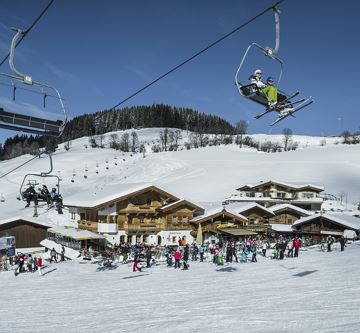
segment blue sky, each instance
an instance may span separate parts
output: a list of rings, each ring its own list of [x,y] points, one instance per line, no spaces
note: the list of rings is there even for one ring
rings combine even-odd
[[[70,117],[105,109],[111,107],[135,91],[259,12],[275,1],[203,0],[152,0],[94,1],[56,0],[47,13],[18,47],[16,63],[20,71],[30,73],[34,79],[56,86],[64,96]],[[218,115],[233,123],[241,119],[248,121],[250,133],[281,133],[284,127],[289,127],[297,134],[320,135],[334,135],[346,129],[353,131],[358,130],[360,125],[359,107],[355,98],[359,90],[357,82],[360,72],[359,60],[360,3],[355,0],[335,2],[303,0],[299,1],[286,0],[281,6],[281,41],[278,56],[286,63],[281,89],[289,93],[298,90],[305,96],[313,95],[315,103],[293,118],[289,118],[272,129],[268,125],[276,115],[271,115],[256,121],[253,117],[263,110],[260,106],[240,97],[235,87],[234,76],[246,47],[255,41],[263,45],[274,46],[274,17],[270,12],[128,102],[124,106],[158,103],[189,107],[206,113]],[[12,34],[9,28],[13,26],[27,28],[46,5],[48,1],[2,0],[2,9],[0,13],[0,59],[7,54]],[[255,68],[261,68],[265,74],[276,76],[275,67],[262,56],[254,54],[249,59],[248,67],[249,75]],[[0,142],[16,133],[0,129]],[[8,71],[8,64],[1,66],[1,71]]]

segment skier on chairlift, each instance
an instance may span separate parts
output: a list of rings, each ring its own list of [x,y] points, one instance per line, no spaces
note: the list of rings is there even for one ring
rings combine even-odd
[[[268,100],[268,106],[270,110],[272,108],[277,104],[278,92],[277,88],[273,85],[274,79],[270,76],[266,79],[266,84],[261,80],[262,76],[262,72],[260,69],[256,69],[258,70],[255,70],[254,74],[249,77],[251,83],[256,84],[257,86],[261,91],[261,92],[265,94]]]

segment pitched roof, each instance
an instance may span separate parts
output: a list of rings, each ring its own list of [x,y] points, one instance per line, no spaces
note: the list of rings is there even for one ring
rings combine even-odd
[[[102,187],[97,186],[96,188],[90,189],[86,192],[81,192],[74,195],[68,197],[64,199],[64,205],[69,206],[91,208],[117,200],[125,197],[131,195],[144,192],[148,190],[154,190],[164,194],[166,196],[178,201],[179,198],[150,183],[129,183],[125,184],[119,184],[105,185]]]
[[[178,206],[179,205],[183,204],[188,205],[196,209],[197,210],[203,211],[204,209],[201,207],[185,199],[181,199],[179,200],[164,206],[157,208],[162,211],[166,211],[173,208]]]
[[[272,210],[261,205],[255,202],[239,202],[235,203],[228,203],[230,204],[226,207],[234,211],[235,211],[240,214],[247,211],[251,209],[257,208],[270,215],[275,215],[273,211]]]
[[[6,224],[15,222],[20,220],[26,222],[47,227],[51,227],[52,225],[52,224],[33,218],[24,217],[20,216],[17,216],[13,217],[0,220],[0,225],[4,225]]]
[[[305,217],[305,216],[309,216],[313,214],[313,212],[310,212],[297,206],[290,204],[279,204],[269,207],[269,210],[276,214],[278,212],[285,210],[292,210],[297,212],[301,215]]]
[[[222,214],[228,214],[236,218],[244,221],[248,221],[248,219],[244,216],[230,209],[225,208],[221,207],[217,207],[207,211],[202,215],[198,216],[194,218],[189,222],[192,222],[199,223],[205,220],[216,217]]]
[[[299,190],[311,189],[316,191],[317,192],[321,192],[324,190],[323,186],[320,186],[308,183],[289,183],[272,180],[268,180],[270,181],[261,181],[257,183],[253,184],[247,184],[237,189],[239,191],[254,189],[255,189],[260,186],[268,185],[273,184],[282,186],[290,188],[290,189]]]
[[[325,214],[317,214],[310,216],[302,218],[294,222],[292,226],[294,227],[317,219],[320,217],[349,229],[356,230],[360,230],[360,218],[355,217],[347,214],[333,214],[327,213]]]

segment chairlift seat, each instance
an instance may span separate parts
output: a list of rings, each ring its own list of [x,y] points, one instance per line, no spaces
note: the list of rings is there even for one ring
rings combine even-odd
[[[269,102],[266,96],[258,87],[255,83],[250,83],[252,84],[245,85],[241,85],[240,89],[243,95],[244,96],[266,107],[268,106],[268,102]],[[288,95],[282,92],[278,91],[278,102],[281,102],[287,99]]]
[[[21,131],[35,134],[55,136],[58,137],[63,125],[63,121],[59,120],[52,120],[20,114],[14,112],[10,112],[6,111],[2,108],[0,108],[0,128],[5,128],[5,129]]]

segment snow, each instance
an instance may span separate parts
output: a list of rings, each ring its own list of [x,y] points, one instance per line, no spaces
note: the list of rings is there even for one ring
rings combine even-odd
[[[110,149],[90,148],[87,136],[72,141],[69,152],[64,149],[64,144],[59,145],[59,149],[53,154],[54,174],[61,176],[60,188],[65,203],[91,205],[97,204],[101,201],[120,196],[132,189],[141,188],[146,184],[152,184],[179,198],[184,198],[191,202],[216,202],[219,207],[222,201],[231,196],[239,186],[251,183],[257,183],[263,179],[272,179],[291,184],[323,184],[327,193],[337,194],[342,192],[346,193],[347,207],[360,201],[359,193],[360,183],[360,145],[346,145],[336,144],[342,138],[326,138],[327,142],[326,146],[320,146],[321,137],[294,136],[294,140],[299,142],[299,150],[277,153],[266,153],[248,148],[240,149],[237,145],[217,146],[172,152],[152,153],[151,146],[159,142],[159,128],[137,130],[139,140],[144,143],[147,151],[145,157],[141,154],[124,153]],[[0,219],[4,219],[19,216],[26,218],[33,218],[33,208],[24,208],[25,202],[15,200],[25,174],[49,170],[49,161],[46,156],[42,156],[0,180],[0,193],[5,197],[5,202],[0,202]],[[53,209],[47,210],[45,204],[38,209],[39,216],[35,219],[56,225],[77,226],[71,221],[69,211],[64,208],[64,214],[60,215]],[[0,162],[0,176],[30,159],[30,154],[9,160]],[[260,134],[251,136],[257,140],[269,140],[281,142],[282,136]],[[191,133],[182,130],[182,143],[187,141]],[[55,186],[51,180],[46,180],[49,189]],[[110,133],[105,136],[105,142],[110,141]],[[84,178],[85,168],[88,168],[87,179]],[[41,186],[45,180],[37,178]],[[70,181],[75,170],[74,182]],[[123,131],[115,132],[121,137]],[[96,173],[98,163],[99,174]]]
[[[102,269],[99,265],[79,260],[48,264],[46,261],[43,276],[23,273],[15,277],[12,271],[0,273],[1,292],[0,303],[1,312],[0,321],[1,332],[28,332],[30,328],[38,333],[59,332],[155,332],[290,332],[358,332],[360,328],[360,284],[360,272],[358,262],[360,251],[360,243],[356,242],[347,246],[344,252],[340,252],[338,243],[332,253],[323,252],[317,247],[300,252],[299,258],[287,258],[277,261],[258,256],[258,263],[234,263],[219,267],[207,262],[190,262],[190,270],[184,271],[167,268],[163,265],[157,266],[139,273],[133,273],[129,264],[117,265],[112,269]]]
[[[269,210],[275,213],[282,210],[287,209],[296,211],[300,213],[305,216],[308,216],[313,214],[313,212],[306,210],[291,204],[279,204],[277,205],[276,205],[269,207]]]
[[[290,233],[294,230],[292,230],[292,225],[280,224],[270,224],[272,229],[273,230],[279,232],[286,232]]]

